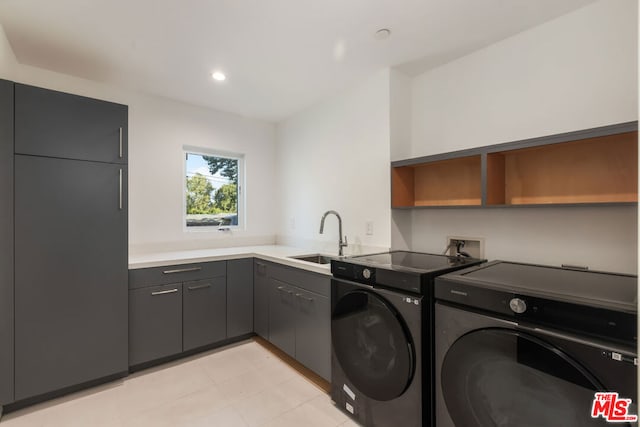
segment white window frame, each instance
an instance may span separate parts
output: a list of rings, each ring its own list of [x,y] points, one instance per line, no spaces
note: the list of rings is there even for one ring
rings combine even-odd
[[[246,204],[245,175],[245,155],[241,153],[237,153],[200,147],[190,146],[184,145],[182,152],[182,170],[183,168],[182,178],[183,182],[182,187],[182,224],[184,232],[217,232],[223,230],[242,230],[246,229],[246,215],[245,208]],[[186,182],[187,171],[186,158],[187,154],[192,154],[206,156],[212,156],[231,159],[238,161],[238,193],[237,208],[238,212],[237,225],[205,226],[187,226],[187,205],[187,180]]]

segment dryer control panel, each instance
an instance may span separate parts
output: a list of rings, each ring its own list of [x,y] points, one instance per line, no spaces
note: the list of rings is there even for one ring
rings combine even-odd
[[[637,346],[637,327],[635,314],[571,303],[500,290],[458,282],[445,276],[436,278],[435,299],[474,308],[485,312],[492,313],[520,322],[525,322],[549,326],[556,329],[588,335],[608,340],[612,340],[633,346]]]

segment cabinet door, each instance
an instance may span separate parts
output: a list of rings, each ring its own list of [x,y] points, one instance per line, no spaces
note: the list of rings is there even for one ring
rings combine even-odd
[[[226,278],[222,276],[209,279],[187,282],[183,286],[183,350],[185,351],[217,342],[226,338]]]
[[[295,348],[295,356],[298,361],[328,381],[331,381],[331,335],[330,302],[327,297],[298,288],[294,288],[297,310],[295,323],[296,327]]]
[[[253,308],[254,312],[253,319],[253,329],[255,333],[268,340],[269,338],[269,290],[268,265],[264,262],[255,259],[254,264],[254,303]]]
[[[14,272],[13,189],[14,179],[13,162],[13,83],[0,79],[0,344],[0,397],[0,406],[13,401],[13,397],[14,315]]]
[[[235,337],[253,332],[253,258],[245,259],[231,260],[227,261],[227,337]]]
[[[127,245],[126,170],[124,166],[102,163],[15,155],[15,396],[18,400],[118,373],[127,371]]]
[[[127,163],[127,155],[128,111],[127,106],[20,84],[15,84],[15,153],[116,163]]]
[[[294,287],[271,277],[270,281],[269,298],[269,341],[291,356],[295,358],[295,329],[296,305]]]
[[[138,289],[129,291],[129,362],[131,366],[180,353],[182,349],[182,284],[170,284],[161,286]]]

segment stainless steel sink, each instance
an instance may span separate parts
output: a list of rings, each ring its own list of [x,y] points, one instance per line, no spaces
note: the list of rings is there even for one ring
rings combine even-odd
[[[290,256],[289,258],[310,262],[318,264],[329,264],[331,260],[335,258],[333,257],[332,257],[320,254],[312,254],[310,255]]]

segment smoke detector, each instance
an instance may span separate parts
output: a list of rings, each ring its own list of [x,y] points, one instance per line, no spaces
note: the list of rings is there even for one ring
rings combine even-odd
[[[391,30],[387,28],[383,28],[378,30],[374,33],[374,38],[377,40],[385,40],[389,38],[391,34]]]

